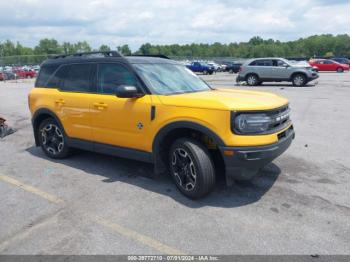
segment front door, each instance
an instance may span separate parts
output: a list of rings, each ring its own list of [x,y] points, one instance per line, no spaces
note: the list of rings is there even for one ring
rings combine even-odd
[[[336,71],[338,66],[337,65],[337,64],[332,61],[328,60],[326,60],[324,61],[325,71]]]
[[[315,62],[318,64],[316,65],[319,71],[325,71],[329,70],[327,68],[327,64],[325,64],[325,60],[323,60]]]
[[[123,85],[134,86],[140,89],[141,85],[136,76],[127,66],[117,63],[100,63],[98,67],[97,79],[96,83],[97,87],[97,93],[92,100],[90,107],[92,118],[92,130],[95,142],[110,145],[147,151],[146,145],[147,133],[151,120],[151,95],[146,95],[140,98],[119,98],[115,95],[117,86]]]
[[[271,77],[274,79],[284,80],[288,80],[290,77],[290,67],[283,61],[278,59],[274,59],[276,60],[273,60],[273,66],[271,72]]]

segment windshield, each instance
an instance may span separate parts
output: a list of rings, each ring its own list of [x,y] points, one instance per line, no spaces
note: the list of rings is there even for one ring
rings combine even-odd
[[[210,90],[210,88],[207,84],[191,71],[184,66],[180,65],[168,64],[135,64],[136,71],[149,83],[150,87],[154,93],[164,95],[195,92]]]

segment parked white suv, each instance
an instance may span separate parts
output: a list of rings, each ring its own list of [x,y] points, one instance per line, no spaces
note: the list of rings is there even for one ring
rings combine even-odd
[[[259,85],[264,81],[271,82],[276,82],[287,81],[292,82],[294,86],[304,86],[309,82],[319,77],[317,72],[308,64],[302,63],[295,63],[282,58],[260,58],[258,59],[252,59],[247,61],[242,65],[239,73],[236,80],[238,82],[245,81],[248,85],[252,86]]]

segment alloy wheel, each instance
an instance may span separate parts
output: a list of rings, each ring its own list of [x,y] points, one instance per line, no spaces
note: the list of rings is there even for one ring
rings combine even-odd
[[[172,156],[172,167],[173,173],[179,186],[181,186],[184,190],[189,191],[193,190],[196,184],[197,179],[195,166],[193,160],[191,156],[185,149],[181,148],[176,148],[173,153]]]
[[[247,80],[248,85],[255,85],[257,81],[256,77],[252,75],[248,77]]]
[[[297,86],[302,86],[304,83],[304,78],[300,75],[299,75],[295,77],[294,80],[294,84]]]
[[[50,123],[49,123],[41,129],[41,138],[42,144],[45,150],[50,153],[54,155],[61,153],[64,148],[64,140],[62,132],[58,126],[54,124]]]

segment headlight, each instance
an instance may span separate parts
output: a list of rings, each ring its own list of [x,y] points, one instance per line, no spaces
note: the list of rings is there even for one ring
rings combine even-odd
[[[290,112],[289,108],[285,106],[285,108],[273,110],[265,112],[257,113],[232,113],[231,123],[232,131],[237,134],[260,134],[273,133],[286,127],[290,122],[289,116]]]
[[[270,123],[271,123],[271,118],[265,114],[239,114],[234,121],[234,125],[235,129],[241,133],[262,133],[267,131]]]

